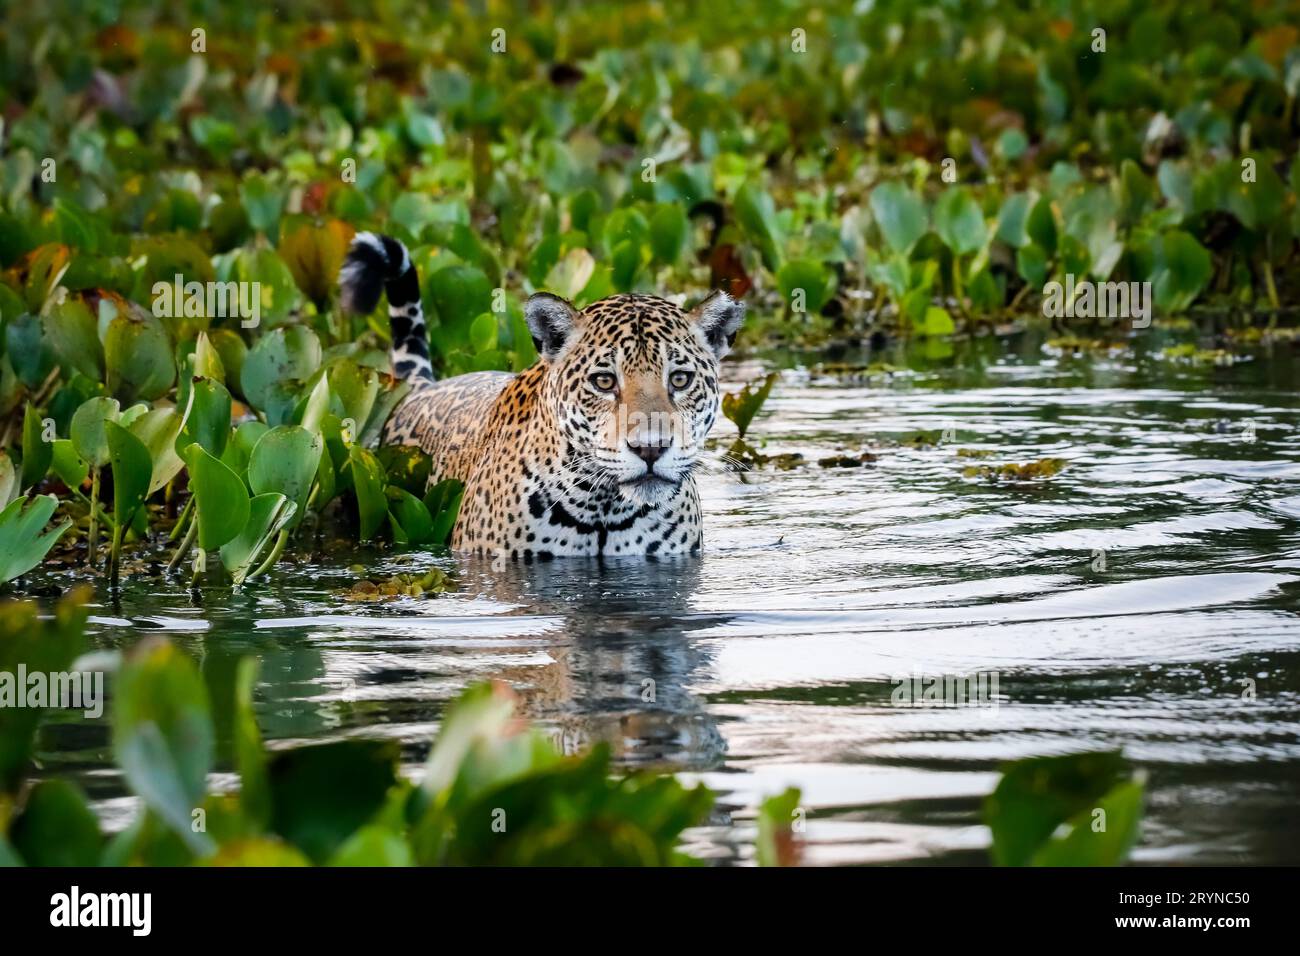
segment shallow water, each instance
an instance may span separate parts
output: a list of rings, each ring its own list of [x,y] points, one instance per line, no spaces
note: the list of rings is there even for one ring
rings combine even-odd
[[[1300,864],[1300,397],[1300,362],[1286,349],[1231,368],[1186,368],[1134,357],[1054,360],[1025,340],[968,347],[956,356],[910,357],[918,372],[853,381],[815,374],[786,355],[782,381],[750,431],[770,452],[797,451],[812,459],[871,447],[878,459],[862,468],[804,467],[739,476],[716,469],[700,479],[707,517],[706,554],[700,560],[503,565],[417,553],[354,552],[307,567],[283,562],[270,581],[236,593],[216,587],[197,600],[184,588],[141,579],[95,609],[95,642],[115,647],[160,630],[201,658],[209,681],[227,681],[240,654],[259,656],[258,721],[273,746],[350,736],[397,739],[414,772],[448,702],[470,681],[500,677],[521,691],[527,711],[569,748],[609,739],[623,763],[672,769],[721,793],[709,826],[691,832],[690,852],[726,862],[749,858],[756,802],[791,785],[802,787],[810,863],[982,863],[989,838],[979,811],[1003,761],[1024,756],[1120,747],[1148,776],[1148,808],[1136,862]],[[41,737],[45,773],[74,773],[119,826],[133,809],[107,759],[107,722],[64,717]],[[369,606],[341,599],[361,560],[372,577],[438,564],[457,573],[457,593]],[[907,707],[893,701],[897,677],[961,675],[996,672],[998,695],[983,707]],[[962,476],[966,466],[1033,461],[1050,455],[1069,462],[1054,479],[998,484]],[[901,444],[915,433],[947,430],[939,445]],[[991,450],[988,459],[958,457],[958,448]],[[735,379],[758,373],[754,362],[729,369]]]

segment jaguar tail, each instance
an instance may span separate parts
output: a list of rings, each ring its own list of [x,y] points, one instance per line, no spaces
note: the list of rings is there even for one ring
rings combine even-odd
[[[387,292],[391,334],[390,356],[395,376],[401,379],[430,382],[434,380],[417,273],[405,245],[391,237],[363,231],[355,236],[340,272],[341,303],[345,309],[361,314],[371,313],[378,303],[381,292]]]

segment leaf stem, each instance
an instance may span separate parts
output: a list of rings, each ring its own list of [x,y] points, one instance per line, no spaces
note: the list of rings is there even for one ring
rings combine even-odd
[[[98,500],[100,484],[100,471],[96,467],[93,472],[90,499],[90,522],[88,536],[88,551],[87,562],[89,566],[94,567],[96,560],[97,541],[99,532],[98,516]]]
[[[245,580],[250,580],[268,571],[276,562],[284,551],[289,535],[289,528],[281,529],[271,552],[263,563],[253,572],[246,576]]]
[[[1271,307],[1275,314],[1280,309],[1280,303],[1275,283],[1271,262],[1266,259],[1263,264],[1263,269],[1266,287]],[[1276,314],[1273,319],[1276,321]]]
[[[183,539],[168,564],[167,569],[168,573],[174,571],[184,559],[185,555],[189,552],[197,531],[197,521],[191,521]]]
[[[123,535],[123,526],[119,523],[113,531],[109,565],[109,574],[110,586],[114,588],[118,587],[119,571],[119,559]]]
[[[191,516],[195,500],[192,494],[187,501],[171,531],[168,538],[169,541],[175,541],[182,532],[183,528],[187,527],[186,522]]]

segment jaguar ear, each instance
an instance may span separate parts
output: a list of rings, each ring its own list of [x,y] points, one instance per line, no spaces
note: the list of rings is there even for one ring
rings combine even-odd
[[[705,336],[716,356],[720,359],[730,351],[745,315],[746,308],[744,303],[733,299],[724,291],[715,291],[699,304],[690,314]]]
[[[572,337],[575,327],[577,312],[571,303],[561,297],[548,293],[542,292],[531,295],[525,305],[525,317],[534,344],[539,354],[549,361],[556,357]]]

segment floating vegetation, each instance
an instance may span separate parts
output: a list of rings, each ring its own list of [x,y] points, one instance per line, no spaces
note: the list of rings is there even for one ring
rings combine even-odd
[[[910,374],[909,370],[881,361],[859,364],[840,362],[826,362],[816,364],[811,370],[813,377],[828,377],[847,382],[874,382],[892,378],[901,374]]]
[[[400,573],[384,580],[361,579],[341,594],[345,600],[371,602],[400,597],[421,597],[426,595],[454,591],[456,587],[454,579],[440,568],[433,568],[423,574],[411,573]],[[355,565],[353,570],[363,569]]]
[[[721,403],[723,414],[736,425],[741,438],[744,438],[754,417],[770,395],[773,387],[779,379],[779,373],[772,372],[753,382],[748,383],[735,393],[724,394]]]
[[[1226,366],[1230,366],[1251,360],[1249,356],[1222,349],[1204,349],[1190,343],[1186,343],[1161,350],[1154,355],[1157,360],[1180,364]]]
[[[1068,464],[1063,458],[1045,458],[1037,461],[1023,464],[1010,463],[992,466],[967,466],[962,472],[965,477],[983,479],[991,481],[1030,481],[1054,477]]]
[[[945,441],[945,435],[943,430],[934,430],[928,431],[922,430],[910,434],[899,440],[899,445],[916,449],[925,449],[937,447]]]
[[[856,455],[848,454],[829,456],[818,460],[817,464],[823,468],[857,468],[867,466],[877,461],[877,455],[867,452],[863,452]]]
[[[1223,333],[1228,339],[1243,346],[1279,343],[1293,343],[1300,340],[1300,327],[1288,326],[1270,327],[1247,326],[1227,328]]]
[[[1055,356],[1071,356],[1116,354],[1127,350],[1130,346],[1125,343],[1074,336],[1067,336],[1049,339],[1043,346],[1044,353]]]

